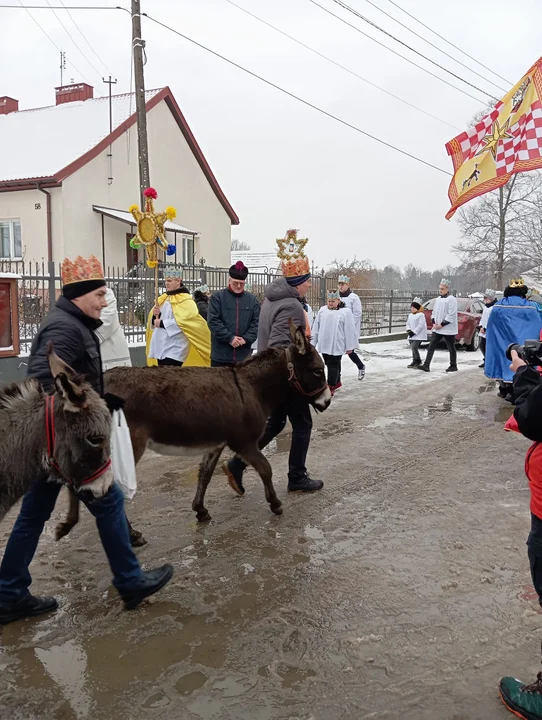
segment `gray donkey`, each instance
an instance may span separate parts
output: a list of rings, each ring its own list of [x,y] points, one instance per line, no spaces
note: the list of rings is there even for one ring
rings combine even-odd
[[[75,493],[88,490],[98,499],[106,494],[113,480],[110,457],[111,418],[106,404],[92,388],[58,357],[50,344],[48,351],[49,364],[55,381],[55,394],[47,395],[36,380],[32,379],[0,389],[0,426],[2,433],[0,444],[0,521],[8,511],[30,488],[37,479],[49,477],[51,481],[67,484]]]

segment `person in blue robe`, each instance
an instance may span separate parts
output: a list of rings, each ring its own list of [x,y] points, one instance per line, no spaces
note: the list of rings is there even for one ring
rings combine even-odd
[[[528,289],[522,280],[511,280],[504,292],[504,297],[494,305],[493,309],[488,322],[486,334],[486,349],[485,372],[486,377],[499,380],[499,396],[514,402],[512,385],[513,373],[510,369],[510,361],[506,356],[506,351],[510,344],[515,343],[522,344],[528,339],[540,339],[542,328],[542,313],[537,303],[527,299]]]

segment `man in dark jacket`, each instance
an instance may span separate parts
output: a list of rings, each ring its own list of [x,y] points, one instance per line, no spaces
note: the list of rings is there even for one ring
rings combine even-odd
[[[78,257],[74,264],[65,259],[62,268],[63,292],[55,307],[44,321],[32,345],[28,367],[28,376],[37,378],[47,391],[54,385],[46,354],[48,344],[52,342],[57,355],[79,373],[83,374],[97,393],[104,397],[99,339],[94,331],[101,326],[100,313],[107,303],[105,282],[99,261],[92,256],[88,261]],[[6,546],[0,570],[0,626],[25,617],[38,615],[58,609],[58,602],[53,598],[31,596],[28,588],[32,582],[29,569],[45,524],[53,510],[62,485],[48,481],[46,476],[37,478],[33,487],[23,498],[21,510]],[[169,564],[144,573],[131,547],[128,526],[124,510],[124,495],[114,482],[109,491],[103,498],[87,503],[83,494],[82,500],[95,518],[100,537],[113,574],[113,583],[124,601],[126,609],[133,609],[145,598],[162,588],[170,580],[173,570]],[[122,399],[106,394],[105,399],[111,409],[122,407]]]
[[[211,367],[233,366],[249,357],[252,352],[252,345],[257,340],[260,308],[259,304],[255,296],[245,290],[246,279],[248,275],[248,270],[242,262],[238,262],[229,269],[229,279],[227,288],[212,294],[209,304],[208,321],[212,341],[211,354]]]
[[[290,230],[287,235],[287,240],[297,251],[296,256],[282,253],[281,240],[279,244],[283,275],[268,286],[265,291],[265,299],[261,309],[258,334],[258,351],[261,352],[270,347],[288,347],[292,342],[289,326],[290,318],[297,327],[302,326],[310,333],[308,326],[308,318],[303,306],[303,299],[311,285],[311,276],[309,262],[303,251],[306,240],[297,241],[297,230]],[[310,478],[305,464],[311,437],[312,419],[308,400],[292,389],[286,402],[278,407],[268,419],[265,431],[259,443],[260,448],[266,447],[284,428],[288,417],[292,426],[292,438],[289,457],[288,488],[289,492],[314,492],[322,489],[324,482]],[[230,485],[240,496],[244,494],[242,476],[246,465],[240,457],[236,456],[224,466]]]

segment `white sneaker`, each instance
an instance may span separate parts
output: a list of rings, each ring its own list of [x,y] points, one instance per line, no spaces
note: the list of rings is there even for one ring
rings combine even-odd
[[[360,380],[360,381],[364,379],[366,371],[365,367],[358,369],[358,380]]]

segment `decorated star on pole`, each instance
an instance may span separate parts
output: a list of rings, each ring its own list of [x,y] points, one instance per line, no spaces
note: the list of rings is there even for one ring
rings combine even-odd
[[[130,242],[130,246],[135,249],[139,249],[143,244],[145,248],[147,265],[151,268],[156,268],[158,263],[157,250],[159,248],[169,255],[175,253],[175,246],[168,245],[165,235],[165,223],[169,220],[173,220],[176,216],[176,209],[170,206],[160,213],[156,213],[154,209],[154,201],[158,196],[155,188],[148,188],[144,191],[145,201],[145,210],[141,210],[138,205],[132,205],[129,209],[137,224],[137,233]]]

